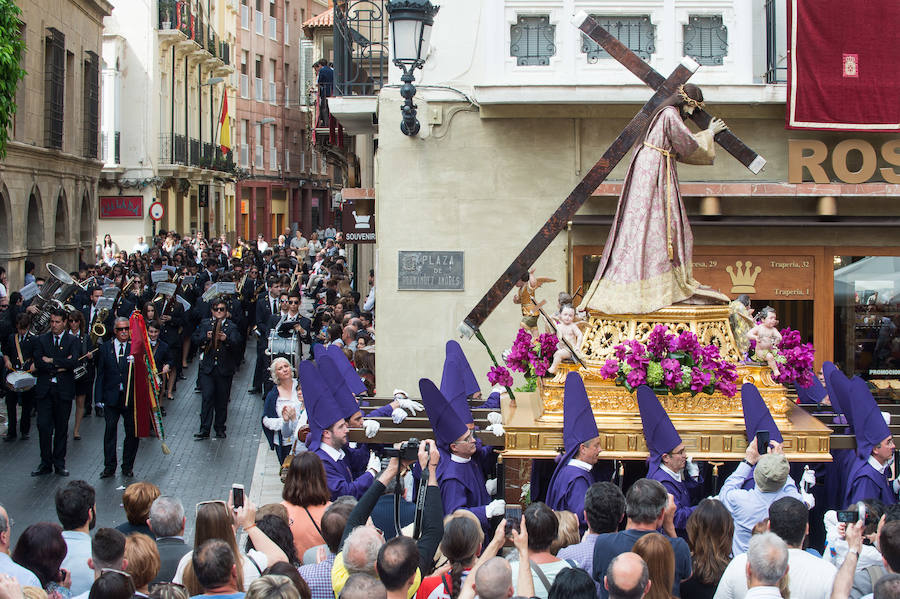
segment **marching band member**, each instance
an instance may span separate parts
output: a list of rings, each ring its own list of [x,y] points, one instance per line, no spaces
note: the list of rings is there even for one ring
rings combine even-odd
[[[216,298],[211,304],[211,317],[203,320],[193,335],[193,340],[202,351],[198,382],[202,395],[202,402],[199,432],[194,435],[195,439],[201,440],[210,438],[210,429],[214,429],[217,438],[226,438],[227,409],[230,398],[232,380],[235,373],[238,358],[235,354],[240,342],[240,333],[236,325],[227,318],[227,301],[223,298]]]
[[[131,375],[133,360],[131,356],[131,336],[129,320],[123,317],[117,317],[114,322],[114,338],[101,346],[97,360],[97,375],[95,386],[103,401],[106,424],[104,438],[104,468],[99,478],[108,478],[114,476],[117,464],[117,433],[119,418],[123,420],[124,436],[121,471],[124,477],[132,477],[134,464],[139,446],[140,440],[135,434],[133,381]]]

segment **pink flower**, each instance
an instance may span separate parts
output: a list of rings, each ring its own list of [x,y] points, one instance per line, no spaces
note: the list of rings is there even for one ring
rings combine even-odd
[[[712,375],[711,373],[704,371],[694,366],[691,371],[691,390],[694,392],[699,392],[703,391],[705,387],[709,385],[711,381]]]
[[[487,378],[490,384],[495,385],[499,384],[505,387],[510,387],[513,383],[513,378],[509,371],[504,366],[493,366],[488,373]]]
[[[605,379],[614,379],[617,377],[619,369],[619,364],[618,360],[614,359],[607,359],[601,368],[600,375]]]
[[[644,369],[639,368],[635,368],[630,371],[626,377],[626,381],[632,388],[637,387],[643,384],[646,384],[646,373]]]
[[[697,355],[696,355],[700,348],[699,342],[696,335],[692,332],[688,331],[683,331],[677,338],[675,343],[676,351],[680,351],[690,355],[697,361]]]
[[[682,379],[681,366],[680,362],[677,360],[669,358],[664,358],[660,363],[663,370],[663,381],[666,386],[672,389],[676,388],[680,384]]]
[[[670,342],[670,338],[675,336],[668,334],[668,328],[664,325],[660,324],[653,328],[647,340],[647,349],[652,356],[657,360],[664,358],[668,354]]]
[[[621,344],[614,347],[614,354],[617,360],[622,361],[624,360],[628,352],[628,346],[624,344]]]

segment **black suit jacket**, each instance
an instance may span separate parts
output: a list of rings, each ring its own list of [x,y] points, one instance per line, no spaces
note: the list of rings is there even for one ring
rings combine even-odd
[[[95,382],[95,398],[101,397],[100,402],[108,406],[117,406],[121,405],[120,396],[120,384],[123,390],[127,390],[127,356],[130,351],[130,341],[126,347],[126,354],[125,377],[121,376],[119,367],[118,358],[115,352],[115,340],[109,340],[101,345],[97,357],[97,370]]]
[[[79,353],[79,339],[67,333],[62,334],[60,349],[55,347],[52,333],[48,332],[38,337],[35,341],[33,347],[34,362],[37,369],[37,381],[35,392],[37,398],[41,398],[49,394],[52,386],[56,386],[62,398],[70,400],[74,399],[74,369]],[[52,362],[44,362],[44,357],[52,358]],[[51,380],[54,376],[57,380],[56,385]]]
[[[206,317],[194,332],[193,341],[203,352],[203,357],[200,363],[199,369],[202,374],[215,374],[223,376],[233,376],[237,368],[237,362],[240,357],[238,353],[240,341],[240,333],[237,326],[233,321],[226,319],[222,326],[222,330],[226,336],[226,340],[218,342],[218,349],[213,349],[214,345],[213,340],[207,339],[207,332],[214,330],[215,325],[212,319]]]
[[[157,547],[160,559],[160,568],[156,577],[150,584],[151,588],[156,583],[172,581],[176,572],[179,563],[183,556],[193,548],[183,540],[175,537],[163,537],[156,539]]]
[[[171,369],[174,365],[172,359],[173,355],[168,344],[160,338],[157,342],[156,346],[153,350],[153,356],[158,371],[161,371],[164,365],[169,364]]]

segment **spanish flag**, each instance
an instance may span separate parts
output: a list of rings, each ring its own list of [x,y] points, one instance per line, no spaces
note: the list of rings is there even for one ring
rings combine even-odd
[[[227,93],[225,93],[223,97],[222,112],[220,118],[220,145],[222,153],[225,154],[230,150],[230,119],[228,112]]]

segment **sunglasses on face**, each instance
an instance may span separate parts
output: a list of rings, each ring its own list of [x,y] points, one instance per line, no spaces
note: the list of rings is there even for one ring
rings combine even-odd
[[[128,331],[129,329],[129,327],[115,327],[115,331],[117,332],[124,331]]]
[[[215,307],[217,308],[212,308],[212,312],[224,312],[225,310],[225,308],[221,307]]]

